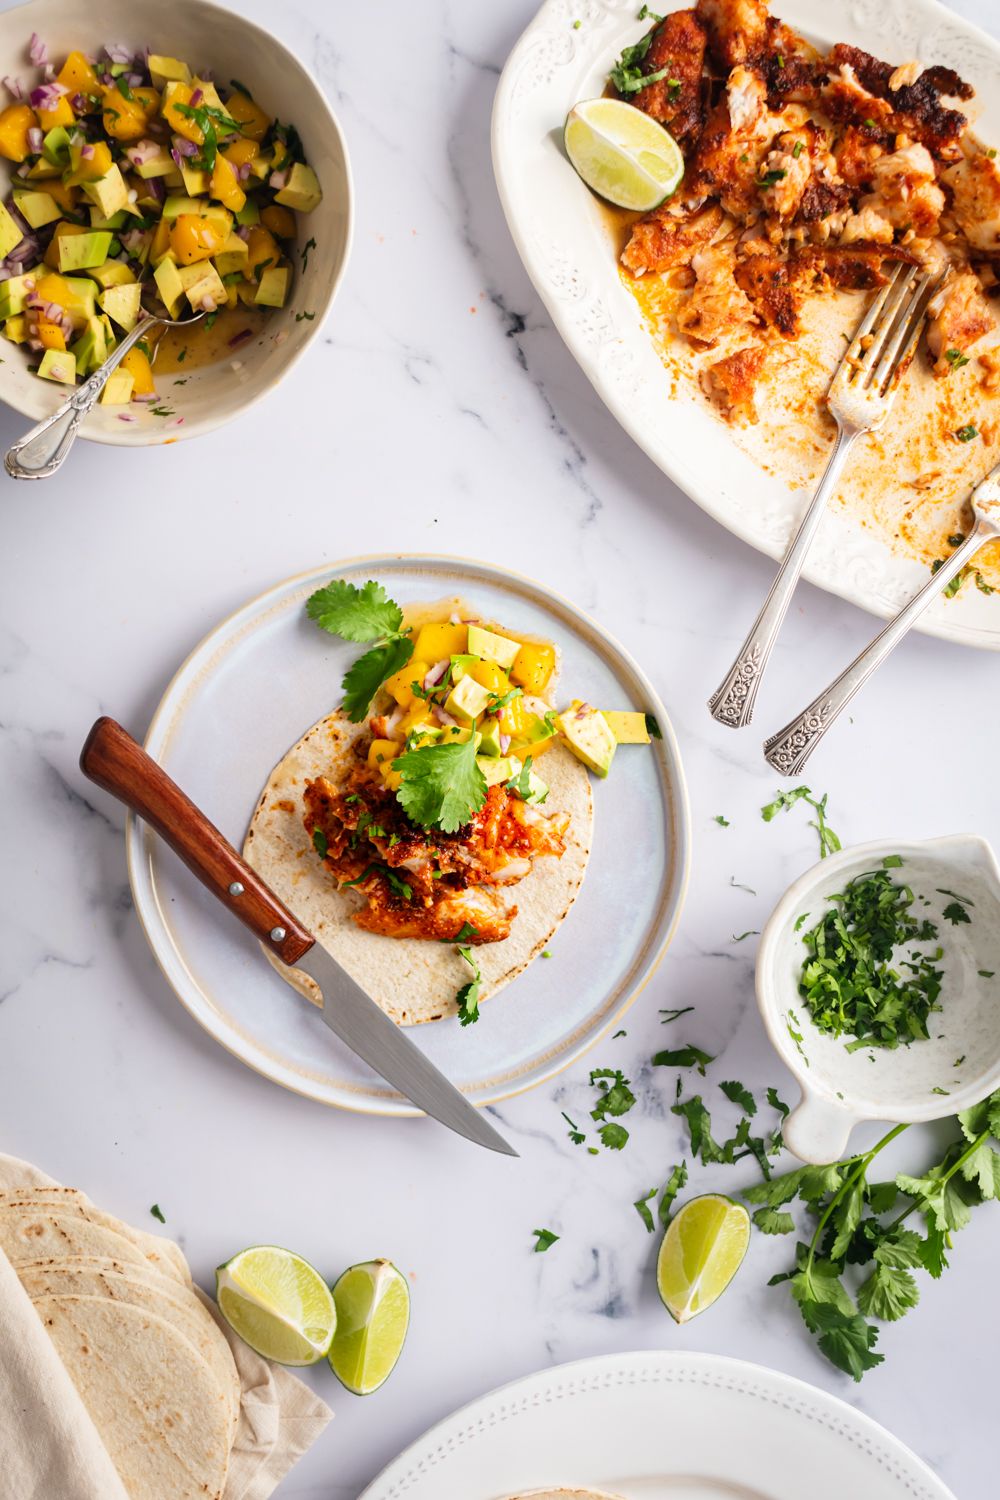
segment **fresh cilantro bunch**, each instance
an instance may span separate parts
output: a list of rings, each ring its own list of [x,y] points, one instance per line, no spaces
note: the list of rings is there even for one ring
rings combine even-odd
[[[334,579],[307,599],[306,608],[309,618],[327,632],[349,641],[361,643],[375,642],[372,649],[356,660],[343,677],[343,707],[352,723],[363,722],[381,685],[409,661],[414,650],[409,631],[402,628],[402,611],[377,582],[368,581],[360,588],[343,579]]]
[[[903,864],[898,854],[885,858],[882,868],[855,878],[842,891],[828,897],[830,906],[818,924],[802,935],[808,956],[800,969],[799,991],[817,1029],[833,1036],[849,1035],[848,1052],[870,1045],[889,1049],[928,1037],[928,1017],[937,1010],[943,972],[937,965],[943,953],[938,945],[929,954],[911,945],[935,941],[939,930],[928,917],[919,917],[913,910],[917,898],[909,885],[895,882],[887,871]],[[909,946],[905,956],[896,957],[897,950]]]
[[[902,1173],[890,1181],[871,1181],[870,1172],[875,1159],[909,1126],[898,1125],[867,1151],[826,1167],[803,1167],[755,1186],[742,1195],[755,1207],[752,1221],[766,1234],[790,1234],[797,1227],[789,1207],[797,1202],[816,1223],[810,1238],[797,1244],[794,1267],[770,1279],[769,1286],[787,1282],[807,1326],[825,1357],[858,1381],[885,1358],[876,1351],[880,1322],[896,1322],[918,1304],[920,1294],[915,1272],[923,1270],[936,1280],[947,1267],[953,1234],[968,1223],[974,1206],[1000,1197],[1000,1090],[954,1119],[955,1135],[939,1162],[920,1177]],[[922,1221],[923,1234],[911,1221]]]

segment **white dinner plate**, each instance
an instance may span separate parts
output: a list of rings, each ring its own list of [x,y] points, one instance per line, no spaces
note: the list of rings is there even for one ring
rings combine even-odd
[[[725,425],[705,406],[674,391],[635,301],[618,276],[614,249],[601,207],[571,168],[562,146],[562,123],[575,102],[602,94],[612,60],[649,27],[637,21],[638,0],[546,0],[508,58],[497,89],[492,129],[494,170],[509,228],[527,271],[564,341],[617,420],[658,466],[697,503],[730,530],[770,557],[783,556],[809,496],[763,470],[738,448]],[[898,62],[914,59],[951,66],[977,88],[976,129],[989,139],[1000,140],[1000,44],[933,0],[853,0],[849,5],[821,0],[774,0],[772,11],[821,46],[846,41]],[[927,578],[926,566],[891,551],[873,531],[831,508],[811,550],[804,574],[815,584],[883,617],[895,614]],[[1000,650],[1000,601],[968,587],[953,599],[937,601],[917,622],[917,630],[987,649]],[[673,1],[651,7],[660,12],[677,8]]]
[[[306,618],[304,601],[334,575],[359,583],[374,577],[403,605],[459,595],[513,630],[555,640],[562,651],[561,687],[599,706],[643,709],[656,715],[664,736],[649,747],[621,751],[609,779],[594,783],[595,823],[592,856],[579,896],[551,942],[551,959],[536,962],[482,1008],[480,1022],[464,1029],[452,1017],[410,1029],[410,1036],[477,1105],[491,1103],[538,1083],[567,1066],[617,1021],[655,969],[675,928],[687,883],[689,816],[679,750],[665,711],[648,680],[619,646],[573,606],[534,583],[490,565],[439,557],[388,556],[346,561],[283,582],[221,623],[181,666],[154,715],[145,747],[238,848],[271,768],[304,731],[339,703],[341,676],[360,649],[326,635]],[[145,824],[132,818],[126,831],[130,874],[137,911],[163,972],[194,1017],[233,1054],[277,1083],[323,1102],[369,1113],[412,1115],[415,1109],[354,1056],[268,964],[253,937],[220,906]]]
[[[878,1424],[840,1400],[791,1377],[742,1361],[709,1354],[643,1352],[599,1357],[552,1368],[499,1389],[456,1412],[419,1438],[364,1491],[361,1500],[502,1500],[543,1488],[593,1488],[633,1500],[955,1500],[951,1493],[915,1455]]]

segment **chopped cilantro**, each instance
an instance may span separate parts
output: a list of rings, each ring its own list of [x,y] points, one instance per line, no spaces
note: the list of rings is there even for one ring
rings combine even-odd
[[[720,827],[730,827],[730,820],[721,815],[715,815],[713,819]]]
[[[536,1242],[534,1248],[535,1253],[544,1253],[555,1243],[561,1238],[549,1229],[544,1228],[542,1229],[535,1229],[531,1232],[536,1238]]]
[[[963,443],[968,443],[978,436],[978,430],[973,424],[966,424],[954,432],[955,439]]]
[[[150,1214],[162,1224],[165,1224],[166,1220],[158,1204],[154,1203],[150,1209]]]
[[[459,989],[455,997],[458,1005],[458,1018],[463,1027],[479,1020],[479,1000],[482,983],[481,971],[470,946],[459,944],[456,950],[472,970],[472,978]]]

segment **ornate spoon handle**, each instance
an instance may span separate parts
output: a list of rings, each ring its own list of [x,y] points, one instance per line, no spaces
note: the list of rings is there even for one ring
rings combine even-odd
[[[74,442],[81,422],[96,402],[109,377],[121,360],[158,319],[147,318],[140,320],[135,329],[122,340],[103,364],[50,416],[31,429],[7,451],[4,461],[7,473],[15,479],[32,480],[50,477],[62,466]]]
[[[869,677],[893,650],[918,617],[972,558],[979,549],[996,534],[994,527],[978,522],[965,542],[948,558],[911,600],[885,627],[861,654],[800,714],[763,744],[767,762],[784,776],[797,775],[829,727]]]
[[[851,446],[859,433],[858,429],[839,426],[837,440],[820,483],[801,522],[793,543],[783,561],[761,610],[729,671],[709,701],[712,716],[719,722],[733,728],[743,727],[751,721],[757,691],[801,574],[807,554],[843,468]]]

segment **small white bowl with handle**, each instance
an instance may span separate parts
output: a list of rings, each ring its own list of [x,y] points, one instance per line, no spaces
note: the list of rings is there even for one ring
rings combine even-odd
[[[800,1084],[802,1099],[784,1123],[784,1144],[805,1163],[826,1164],[844,1156],[853,1125],[865,1120],[915,1123],[953,1115],[1000,1088],[1000,867],[990,845],[977,835],[964,834],[918,842],[879,841],[851,847],[825,859],[801,876],[782,897],[762,932],[756,968],[757,1001],[772,1045]],[[802,938],[826,914],[831,897],[860,875],[881,869],[886,856],[900,856],[903,865],[887,873],[930,901],[929,907],[918,902],[914,912],[935,922],[942,956],[936,966],[944,971],[939,1006],[928,1019],[930,1037],[891,1049],[875,1046],[847,1051],[851,1036],[833,1037],[814,1026],[798,985],[808,951]],[[944,907],[957,898],[971,921],[953,923],[943,917]]]

